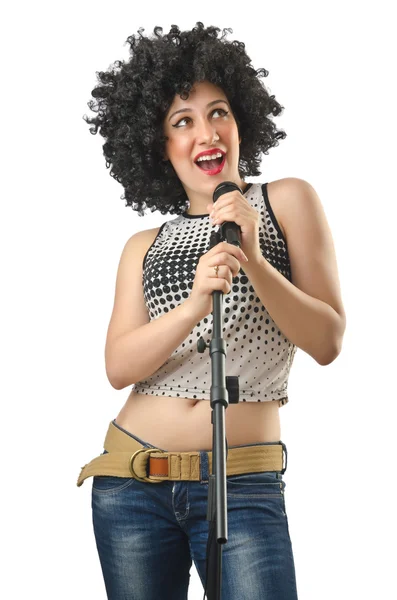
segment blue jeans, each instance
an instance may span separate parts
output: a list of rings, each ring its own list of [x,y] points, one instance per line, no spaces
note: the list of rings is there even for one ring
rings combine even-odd
[[[190,571],[193,559],[204,588],[206,579],[206,550],[210,522],[206,520],[209,476],[207,453],[203,451],[201,455],[201,470],[200,481],[166,481],[156,484],[114,476],[94,476],[92,486],[92,511],[94,532],[108,599],[113,600],[187,600]],[[297,600],[297,594],[294,561],[284,497],[285,484],[280,471],[227,476],[228,540],[222,547],[222,600]],[[146,447],[153,447],[125,430],[113,421],[116,426]]]

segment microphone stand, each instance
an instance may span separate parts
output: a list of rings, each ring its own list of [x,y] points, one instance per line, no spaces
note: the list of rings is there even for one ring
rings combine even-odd
[[[212,383],[210,391],[211,412],[211,422],[213,427],[212,472],[209,476],[209,483],[207,513],[207,519],[210,523],[206,555],[206,580],[204,592],[204,600],[208,588],[208,600],[221,600],[222,578],[222,555],[223,545],[227,543],[228,536],[227,515],[227,490],[226,477],[227,441],[225,433],[225,410],[230,403],[239,403],[239,383],[238,376],[225,376],[226,343],[222,336],[223,321],[222,314],[223,291],[213,291],[213,325],[212,340],[208,346],[202,337],[197,342],[198,352],[202,353],[209,347],[211,361]],[[240,236],[241,229],[236,223],[224,222],[220,227],[218,231],[211,234],[210,243],[210,249],[219,243],[224,241],[241,247]],[[232,182],[224,182],[217,186],[214,192],[214,203],[221,194],[237,189],[242,193],[238,186]],[[216,546],[214,542],[214,532],[216,536]]]

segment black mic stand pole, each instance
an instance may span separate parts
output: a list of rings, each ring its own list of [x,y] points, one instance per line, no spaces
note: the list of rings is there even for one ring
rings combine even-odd
[[[213,426],[212,469],[209,479],[207,518],[210,522],[206,558],[206,582],[204,592],[204,600],[208,588],[208,600],[221,600],[222,578],[222,550],[228,539],[227,512],[227,491],[226,474],[227,442],[225,432],[225,410],[230,403],[239,403],[239,385],[238,376],[225,376],[226,343],[222,336],[223,323],[222,310],[223,292],[213,291],[213,325],[212,340],[208,346],[201,336],[197,343],[198,352],[202,353],[209,347],[210,352],[212,376],[212,383],[210,391],[211,412],[211,422]],[[240,227],[233,223],[223,223],[217,232],[212,232],[210,240],[210,249],[219,243],[224,241],[241,247],[240,236]],[[217,186],[214,195],[215,201],[218,188],[224,187],[220,194],[240,188],[231,182],[226,182]],[[214,542],[214,529],[216,536],[216,546]]]

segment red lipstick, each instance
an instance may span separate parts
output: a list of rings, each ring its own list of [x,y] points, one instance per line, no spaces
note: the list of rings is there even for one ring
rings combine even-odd
[[[199,153],[194,159],[194,163],[195,162],[197,161],[199,157],[204,156],[212,155],[213,154],[220,153],[223,155],[227,154],[225,152],[225,151],[219,148],[213,148]]]
[[[221,172],[222,171],[225,164],[226,158],[224,154],[221,164],[219,166],[213,169],[209,170],[204,170],[199,168],[201,172],[207,175],[215,175]]]
[[[218,174],[222,171],[225,164],[226,158],[226,152],[218,148],[213,149],[204,151],[198,154],[195,158],[195,163],[198,167],[202,173],[212,176]],[[204,169],[198,166],[197,161],[199,157],[204,156],[208,156],[219,153],[222,155],[222,162],[213,169]]]

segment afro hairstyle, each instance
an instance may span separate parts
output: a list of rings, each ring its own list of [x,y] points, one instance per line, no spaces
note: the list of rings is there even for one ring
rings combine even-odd
[[[241,177],[260,175],[261,155],[287,136],[283,130],[278,130],[269,115],[278,116],[284,109],[266,89],[260,78],[270,74],[264,68],[255,70],[242,42],[226,40],[227,35],[232,29],[220,29],[213,26],[206,27],[198,21],[192,30],[181,31],[177,25],[172,25],[168,34],[163,34],[162,27],[155,27],[151,37],[143,36],[143,28],[128,38],[130,58],[128,62],[116,61],[104,72],[95,72],[100,83],[90,92],[94,100],[88,102],[89,108],[98,115],[90,119],[84,114],[83,119],[92,126],[89,131],[94,135],[99,131],[106,141],[102,146],[107,168],[111,166],[110,175],[123,185],[124,194],[120,197],[142,217],[145,209],[180,215],[188,209],[189,203],[186,193],[171,163],[164,160],[166,139],[163,130],[164,119],[176,95],[185,100],[196,82],[207,81],[221,88],[228,99],[235,117],[241,139],[238,169]]]

